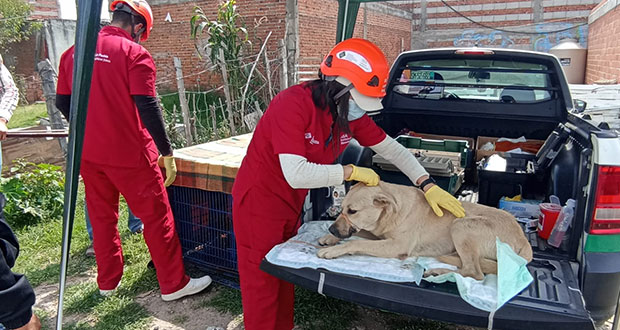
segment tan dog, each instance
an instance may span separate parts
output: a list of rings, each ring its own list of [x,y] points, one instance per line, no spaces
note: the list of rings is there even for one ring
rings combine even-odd
[[[427,202],[422,191],[414,187],[381,182],[378,186],[371,187],[361,184],[354,185],[343,201],[343,212],[329,228],[330,233],[318,240],[320,245],[333,245],[353,234],[369,232],[377,238],[373,240],[355,240],[318,250],[318,257],[330,259],[345,255],[359,254],[390,258],[395,257],[403,259],[410,256],[436,257],[439,261],[459,267],[459,274],[482,280],[485,274],[497,273],[496,250],[496,237],[510,246],[519,255],[529,262],[532,260],[532,249],[520,226],[512,215],[502,210],[473,203],[463,203],[466,213],[466,218],[456,218],[450,213],[444,210],[444,217],[437,217]],[[452,271],[447,269],[433,269],[427,271],[424,275],[437,275]]]

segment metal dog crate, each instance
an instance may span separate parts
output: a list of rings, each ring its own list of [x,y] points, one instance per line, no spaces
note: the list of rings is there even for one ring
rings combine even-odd
[[[239,288],[238,279],[236,246],[232,220],[232,195],[226,193],[209,191],[193,188],[170,186],[168,190],[170,203],[175,221],[176,228],[182,248],[183,256],[186,261],[209,273],[216,282],[234,288]]]

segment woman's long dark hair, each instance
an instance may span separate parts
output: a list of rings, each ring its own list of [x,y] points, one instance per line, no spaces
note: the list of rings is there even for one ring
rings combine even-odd
[[[334,96],[346,87],[335,80],[329,81],[317,79],[306,83],[306,87],[311,89],[313,102],[316,107],[320,109],[325,109],[329,111],[333,119],[332,131],[334,136],[339,136],[336,132],[350,134],[350,130],[348,122],[349,101],[350,93],[348,92],[342,95],[338,100],[334,100]]]

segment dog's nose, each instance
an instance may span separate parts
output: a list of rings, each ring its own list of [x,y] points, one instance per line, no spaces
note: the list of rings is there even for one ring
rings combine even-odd
[[[340,234],[336,228],[333,225],[329,227],[329,232],[336,237],[341,238],[342,238]]]
[[[358,231],[355,228],[351,227],[349,229],[349,233],[348,237],[349,237],[356,233]]]

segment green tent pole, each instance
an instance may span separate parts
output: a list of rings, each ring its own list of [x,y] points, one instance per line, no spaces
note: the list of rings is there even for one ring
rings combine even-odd
[[[339,0],[338,2],[339,6],[338,11],[337,34],[336,43],[352,37],[360,5],[360,0]]]
[[[80,164],[86,120],[86,116],[89,96],[97,38],[100,26],[100,19],[102,4],[102,0],[78,0],[78,7],[72,87],[69,139],[66,167],[63,224],[62,255],[60,268],[59,297],[56,329],[62,329],[63,311],[63,302],[69,256],[71,236],[73,225],[79,179]]]

